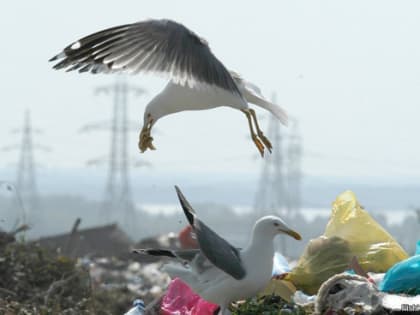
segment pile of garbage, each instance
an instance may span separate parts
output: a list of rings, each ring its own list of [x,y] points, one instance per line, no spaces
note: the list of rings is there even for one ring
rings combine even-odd
[[[276,276],[261,296],[275,295],[304,309],[307,314],[398,314],[402,312],[406,314],[420,314],[420,240],[414,256],[410,257],[391,235],[380,226],[360,205],[352,192],[348,191],[339,196],[333,204],[332,214],[323,235],[315,239],[310,240],[305,250],[294,268]],[[283,269],[288,269],[287,262],[283,259]],[[300,314],[299,311],[291,311],[286,314]]]
[[[392,236],[378,224],[358,202],[354,194],[348,191],[340,195],[333,204],[332,214],[323,235],[309,241],[306,248],[295,266],[291,268],[286,259],[277,252],[274,258],[273,278],[265,290],[257,297],[233,304],[231,310],[234,315],[255,314],[315,314],[320,315],[349,314],[353,315],[362,314],[420,314],[420,240],[415,255],[410,257]],[[166,295],[162,300],[160,314],[186,314],[190,315],[213,314],[217,306],[203,300],[178,279],[171,281]]]
[[[239,301],[231,305],[232,315],[277,314],[301,315],[308,314],[326,315],[343,314],[420,314],[420,240],[414,255],[410,257],[392,236],[380,226],[358,202],[354,194],[348,191],[340,195],[333,204],[332,214],[323,235],[309,241],[299,260],[293,266],[279,252],[274,256],[273,278],[266,288],[257,296],[246,301]],[[23,228],[10,233],[0,232],[0,314],[125,314],[139,298],[143,300],[138,305],[145,308],[145,314],[169,315],[174,314],[197,315],[214,314],[218,306],[203,300],[179,279],[170,279],[161,269],[166,261],[136,257],[126,259],[111,257],[96,257],[70,258],[32,243],[16,241],[16,234],[24,230]],[[172,235],[163,239],[145,240],[137,245],[141,248],[155,246],[173,248],[175,239],[180,241],[183,248],[192,248],[196,246],[189,230],[183,230],[177,238]]]
[[[163,294],[170,281],[170,279],[167,274],[161,271],[163,262],[145,263],[144,264],[136,261],[123,261],[112,258],[98,258],[93,260],[85,259],[80,260],[79,264],[82,264],[88,268],[90,275],[91,281],[94,287],[104,290],[121,289],[121,290],[128,289],[135,297],[140,297],[146,302],[152,301]]]

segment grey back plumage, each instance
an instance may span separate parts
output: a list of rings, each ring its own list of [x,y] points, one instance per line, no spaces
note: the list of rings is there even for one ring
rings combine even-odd
[[[234,247],[228,242],[217,234],[213,230],[200,220],[197,217],[194,210],[186,199],[179,188],[175,186],[180,203],[189,222],[192,226],[202,253],[212,264],[230,275],[237,280],[243,279],[246,275],[246,271],[242,263],[240,253],[238,249]]]

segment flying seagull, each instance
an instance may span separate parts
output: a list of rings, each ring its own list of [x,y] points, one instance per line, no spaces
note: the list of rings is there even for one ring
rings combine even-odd
[[[89,35],[69,45],[59,54],[49,60],[58,61],[53,67],[57,69],[76,70],[80,72],[103,73],[121,72],[135,74],[142,72],[153,72],[166,75],[170,80],[163,90],[152,99],[146,107],[144,114],[144,123],[139,138],[139,148],[141,152],[155,149],[151,135],[151,129],[158,119],[170,114],[187,110],[201,110],[224,106],[232,107],[242,111],[246,115],[252,139],[263,157],[265,148],[271,152],[272,146],[259,127],[254,109],[248,107],[248,102],[264,108],[276,116],[283,124],[287,124],[287,115],[283,109],[267,100],[255,85],[246,81],[233,71],[228,71],[225,67],[212,53],[206,40],[200,37],[180,23],[169,20],[152,20],[145,21],[113,27]]]
[[[301,236],[296,232],[288,227],[283,220],[275,216],[264,216],[255,223],[249,245],[244,250],[235,248],[198,218],[196,213],[177,186],[175,188],[180,202],[188,221],[192,227],[199,245],[199,249],[177,250],[155,249],[138,249],[133,252],[159,256],[167,256],[177,259],[181,264],[169,264],[165,266],[165,270],[172,278],[177,277],[182,279],[198,294],[204,299],[219,305],[221,315],[229,314],[228,306],[233,301],[254,296],[265,287],[272,275],[274,248],[273,241],[276,235],[284,233],[300,241]]]

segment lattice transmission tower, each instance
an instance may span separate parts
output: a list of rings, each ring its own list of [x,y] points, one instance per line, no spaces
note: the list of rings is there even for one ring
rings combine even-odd
[[[26,109],[24,116],[24,120],[22,128],[13,130],[12,133],[21,133],[22,138],[20,144],[10,145],[2,148],[2,151],[19,151],[19,155],[17,165],[16,177],[14,183],[14,188],[19,199],[22,205],[18,205],[18,208],[23,207],[21,217],[19,220],[25,223],[27,214],[32,220],[39,217],[40,203],[40,199],[37,185],[36,174],[36,164],[34,155],[34,151],[37,150],[49,151],[49,148],[41,145],[34,142],[34,134],[41,133],[41,130],[32,127],[30,111]]]
[[[285,186],[284,180],[283,141],[281,131],[281,125],[277,118],[271,115],[270,117],[268,129],[268,138],[272,141],[273,149],[272,154],[266,154],[264,158],[259,183],[258,190],[255,197],[254,208],[258,217],[269,214],[277,213],[281,216],[283,216],[286,209]],[[275,95],[273,95],[273,102],[275,102]]]
[[[302,170],[302,164],[303,150],[302,137],[301,137],[297,120],[292,118],[290,121],[290,130],[288,138],[287,149],[286,148],[287,164],[286,170],[287,176],[287,205],[288,213],[289,217],[293,216],[299,213],[301,209],[301,200]]]
[[[132,197],[131,185],[130,181],[129,170],[132,165],[128,152],[128,133],[132,130],[139,131],[138,123],[135,123],[128,120],[128,96],[130,92],[139,95],[145,94],[145,90],[141,88],[129,86],[123,77],[119,77],[113,86],[100,87],[95,91],[99,93],[102,92],[112,94],[113,98],[113,113],[111,122],[104,122],[89,124],[82,128],[82,131],[89,131],[95,129],[111,129],[111,137],[109,154],[106,158],[108,165],[108,173],[105,188],[104,199],[100,211],[100,215],[102,222],[107,224],[117,219],[128,232],[133,232],[135,221],[135,206]],[[96,164],[102,162],[103,159],[88,160],[88,164]]]
[[[293,217],[300,209],[301,162],[302,149],[301,144],[301,138],[298,132],[296,119],[290,119],[292,125],[290,130],[286,132],[287,128],[283,128],[277,118],[271,115],[268,128],[268,137],[272,142],[273,146],[273,150],[271,154],[267,154],[264,158],[257,192],[255,198],[254,207],[257,217],[270,214],[277,214],[287,222],[291,222]],[[283,254],[287,254],[287,238],[282,235],[280,247]],[[274,94],[272,99],[275,104],[277,99]]]

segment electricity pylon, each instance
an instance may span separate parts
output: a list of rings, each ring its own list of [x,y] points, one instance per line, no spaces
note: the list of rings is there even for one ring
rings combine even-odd
[[[127,97],[130,92],[140,95],[145,93],[145,89],[129,86],[121,76],[112,86],[101,87],[96,90],[98,92],[112,93],[114,101],[113,104],[113,114],[111,122],[89,124],[81,130],[86,131],[102,128],[111,129],[111,139],[109,157],[107,157],[108,167],[108,176],[105,188],[104,200],[100,211],[100,215],[103,223],[109,223],[114,220],[123,217],[119,220],[127,231],[132,232],[134,228],[135,208],[132,198],[130,179],[129,173],[130,163],[128,152],[128,132],[131,130],[139,130],[138,124],[128,121],[128,106]],[[88,164],[95,164],[101,161],[97,159],[88,161]]]
[[[276,117],[271,116],[269,121],[268,132],[268,138],[272,140],[273,150],[271,154],[267,154],[264,158],[259,183],[258,190],[255,197],[254,208],[258,217],[269,214],[277,214],[285,220],[290,221],[293,215],[299,211],[300,207],[301,163],[302,148],[301,145],[301,138],[298,132],[296,119],[292,119],[292,128],[287,135]],[[281,236],[281,249],[283,254],[287,254],[287,243],[286,238]],[[273,95],[273,103],[276,103],[275,96]]]
[[[35,164],[33,150],[34,149],[33,142],[33,132],[30,119],[30,112],[26,110],[24,125],[22,131],[22,138],[20,152],[19,163],[17,173],[16,185],[23,199],[26,204],[26,208],[32,211],[39,208],[39,199],[36,179],[35,170]]]
[[[34,154],[34,150],[40,150],[47,151],[50,149],[34,142],[34,134],[42,132],[38,129],[33,128],[31,123],[30,110],[25,110],[23,128],[11,131],[14,133],[21,133],[22,136],[20,144],[7,146],[2,148],[2,151],[6,151],[19,150],[19,155],[16,176],[16,178],[12,187],[19,201],[17,206],[22,212],[21,216],[18,220],[23,223],[26,223],[26,215],[29,215],[32,219],[39,218],[40,202],[36,177],[36,164]]]
[[[263,161],[258,190],[255,199],[254,208],[258,217],[268,214],[276,213],[280,215],[283,215],[286,209],[286,203],[283,170],[283,147],[280,123],[276,117],[271,116],[269,121],[268,132],[268,137],[272,142],[273,148],[271,154],[266,154]],[[275,102],[275,96],[273,96],[273,102]]]
[[[299,130],[298,125],[298,121],[292,117],[290,125],[290,132],[288,137],[286,154],[287,158],[287,165],[286,169],[287,179],[287,208],[288,216],[290,217],[297,214],[300,210],[301,206],[302,163],[303,148],[302,143],[302,139]]]

